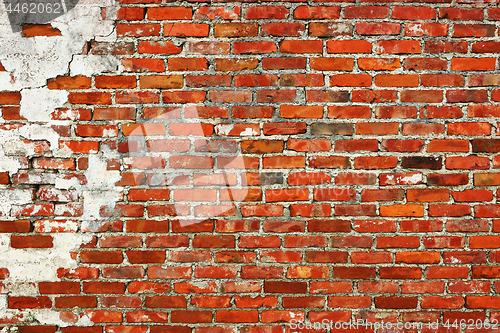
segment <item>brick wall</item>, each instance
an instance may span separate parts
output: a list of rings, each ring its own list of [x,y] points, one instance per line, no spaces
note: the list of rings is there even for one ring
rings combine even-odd
[[[64,74],[46,77],[45,94],[62,94],[67,97],[41,120],[22,110],[36,105],[19,87],[0,91],[2,150],[0,243],[2,252],[0,275],[4,305],[0,318],[1,324],[16,324],[32,312],[37,319],[21,332],[104,333],[232,333],[325,332],[324,328],[293,327],[296,322],[426,323],[438,322],[440,327],[382,329],[374,327],[333,328],[332,332],[460,332],[460,328],[443,326],[456,320],[497,321],[500,317],[500,252],[499,155],[500,77],[498,60],[500,11],[495,0],[477,1],[301,1],[215,2],[203,1],[119,0],[119,9],[102,8],[102,20],[112,21],[116,29],[111,39],[87,39]],[[58,24],[23,25],[22,39],[51,42],[66,32]],[[0,56],[0,72],[15,73]],[[479,327],[462,332],[497,332]]]

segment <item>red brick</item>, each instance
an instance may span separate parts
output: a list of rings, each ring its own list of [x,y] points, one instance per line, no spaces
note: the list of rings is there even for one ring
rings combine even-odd
[[[426,275],[428,279],[465,279],[468,275],[469,271],[468,267],[449,267],[434,266],[426,268]]]
[[[191,298],[191,303],[197,307],[200,308],[220,308],[229,307],[230,305],[230,297],[224,296],[195,296]]]
[[[320,297],[283,297],[283,307],[286,308],[323,308],[325,302],[324,298]]]
[[[94,296],[68,296],[64,297],[55,297],[55,308],[59,309],[64,308],[72,308],[76,307],[83,308],[95,308],[97,305],[97,298]]]
[[[214,37],[247,37],[256,36],[258,33],[258,25],[255,23],[218,23],[214,25]]]
[[[484,90],[448,90],[446,93],[447,101],[450,103],[461,103],[466,102],[483,103],[487,102],[487,92]]]
[[[187,48],[190,53],[197,54],[217,54],[215,55],[224,54],[229,54],[230,48],[230,43],[226,42],[194,42],[192,43],[188,43]],[[179,53],[182,51],[182,47],[178,47],[179,51],[174,53]],[[167,43],[173,43],[168,41]]]
[[[230,8],[226,7],[201,7],[196,10],[195,15],[195,19],[207,20],[207,19],[211,20],[218,19],[225,19],[229,20],[234,19],[239,19],[241,14],[241,8],[239,7]]]
[[[483,18],[483,10],[479,9],[455,8],[439,8],[439,13],[438,17],[441,19],[459,20],[470,20],[481,21]]]
[[[444,151],[461,152],[469,152],[469,140],[451,140],[445,139],[441,140],[437,139],[431,141],[427,146],[427,152],[440,152]]]
[[[165,36],[167,37],[171,36],[182,37],[204,37],[209,35],[210,28],[208,24],[198,23],[168,23],[163,26]]]
[[[123,7],[118,10],[117,17],[118,20],[122,20],[137,21],[143,20],[145,16],[145,10],[144,8],[136,7]]]
[[[138,24],[117,24],[116,29],[118,36],[131,37],[159,36],[160,34],[161,26],[158,24],[142,24],[136,23]]]
[[[421,268],[417,267],[406,267],[400,266],[396,267],[395,266],[391,267],[381,267],[379,270],[380,277],[383,279],[420,279],[422,275]]]
[[[333,267],[333,277],[340,279],[371,279],[375,277],[376,273],[374,268],[366,267]]]
[[[402,125],[402,134],[405,135],[424,135],[437,134],[444,133],[445,129],[444,125],[435,123],[427,123],[429,124],[421,123],[407,123]]]
[[[451,61],[451,70],[456,71],[483,71],[492,70],[495,68],[495,64],[496,58],[478,58],[480,59],[472,58],[453,58]]]
[[[280,77],[280,82],[283,87],[294,86],[324,86],[324,79],[323,75],[319,74],[281,74]]]
[[[305,315],[304,311],[286,311],[272,310],[267,311],[263,311],[261,319],[263,323],[276,323],[291,322],[296,318],[295,320],[299,320],[300,322],[304,322]]]
[[[327,41],[327,52],[330,53],[372,53],[372,45],[370,42],[363,40],[343,40],[341,41]]]
[[[438,308],[451,309],[455,309],[462,308],[463,304],[463,297],[459,296],[444,297],[438,296],[429,296],[427,297],[423,297],[421,304],[422,308],[429,308],[434,309]]]
[[[361,139],[359,140],[337,140],[335,143],[335,151],[378,151],[378,141],[373,139]]]
[[[318,282],[312,281],[310,284],[310,290],[311,294],[320,294],[343,293],[348,293],[352,292],[352,287],[353,283],[346,281],[336,281]],[[357,282],[360,283],[362,282]]]
[[[358,67],[363,70],[394,70],[401,67],[400,60],[396,58],[358,58]]]
[[[50,236],[17,236],[13,235],[10,239],[10,246],[13,248],[35,248],[33,249],[42,248],[53,248],[53,238]]]
[[[278,86],[278,79],[277,75],[267,74],[245,74],[241,75],[235,75],[235,85],[238,87],[245,87],[266,86]]]
[[[174,323],[212,323],[212,311],[171,311],[171,322]]]
[[[338,19],[340,15],[340,7],[334,6],[316,6],[312,7],[306,6],[300,6],[295,9],[294,14],[294,19]]]
[[[371,86],[372,82],[372,77],[367,74],[341,74],[339,75],[332,75],[330,78],[330,86],[335,86],[348,87],[352,86],[357,87],[367,87]]]
[[[418,84],[419,79],[418,75],[400,74],[391,75],[389,74],[380,74],[375,76],[375,84],[380,87],[417,87],[419,83]]]
[[[312,69],[324,71],[352,71],[354,62],[353,58],[310,58],[310,64]]]
[[[341,91],[337,91],[315,90],[307,90],[306,93],[306,100],[309,102],[347,102],[349,97],[347,92]]]
[[[8,299],[8,307],[12,309],[38,309],[49,308],[53,305],[51,299],[45,296],[31,297],[18,297],[10,296]]]
[[[493,41],[487,41],[483,42],[477,42],[473,44],[472,45],[472,52],[475,53],[497,53],[500,48],[500,43]]]
[[[405,60],[404,69],[421,70],[442,70],[446,69],[447,65],[447,61],[443,59],[429,58],[409,58]]]
[[[424,7],[397,6],[393,8],[392,17],[394,19],[417,20],[428,20],[436,18],[436,10],[432,8]]]
[[[278,69],[305,69],[306,65],[306,58],[301,57],[293,58],[266,58],[262,59],[262,65],[263,69],[269,70]]]
[[[73,104],[111,104],[111,97],[110,93],[98,92],[89,92],[73,93],[75,92],[68,94],[68,101]],[[7,104],[2,102],[0,98],[0,104]]]
[[[184,20],[191,19],[192,15],[192,9],[184,7],[149,7],[148,10],[148,18],[151,20]]]
[[[347,35],[349,36],[353,34],[353,29],[352,25],[344,23],[324,23],[314,22],[309,24],[309,36],[316,37],[330,37],[343,36]]]
[[[96,88],[109,89],[120,89],[135,88],[137,84],[136,76],[97,76],[95,79],[95,84]]]
[[[76,76],[72,77],[66,76],[59,76],[55,79],[50,79],[46,82],[49,89],[87,89],[91,87],[91,79],[87,77],[83,76]]]
[[[295,40],[286,40],[280,43],[280,51],[283,53],[321,53],[322,51],[323,45],[322,41],[316,40],[305,41]]]
[[[264,281],[264,291],[267,293],[283,293],[287,294],[296,293],[306,293],[307,289],[307,282],[291,282],[271,281]]]
[[[386,54],[402,54],[421,53],[421,45],[419,41],[413,40],[384,40],[382,41],[378,41],[376,49],[377,53]]]
[[[366,264],[381,263],[392,263],[393,259],[392,254],[388,252],[352,252],[351,255],[351,262],[354,263]]]
[[[357,33],[361,35],[395,35],[399,34],[401,29],[400,24],[392,23],[366,23],[356,23],[356,29]]]
[[[122,104],[132,104],[153,103],[158,103],[159,99],[159,94],[151,92],[146,91],[144,92],[134,92],[116,93],[116,102]],[[100,103],[103,104],[111,104],[109,103]]]
[[[443,91],[437,90],[406,90],[401,93],[401,102],[418,103],[438,103],[442,102],[443,98]]]
[[[306,251],[306,261],[312,263],[343,263],[347,262],[348,256],[348,252],[332,251]]]
[[[446,36],[448,33],[448,24],[430,23],[409,23],[405,25],[405,36],[433,36],[431,37]]]
[[[305,26],[301,23],[263,23],[262,26],[262,36],[275,36],[282,37],[282,36],[299,37],[305,30]]]
[[[83,292],[91,294],[123,294],[125,291],[125,284],[117,282],[84,282],[83,287]]]
[[[172,41],[160,41],[156,42],[152,41],[141,41],[138,46],[138,53],[159,54],[177,54],[182,52],[182,47],[175,46]]]
[[[345,7],[344,16],[349,19],[353,18],[380,19],[388,17],[389,12],[389,8],[382,6],[349,6]]]
[[[207,59],[202,58],[168,58],[168,67],[170,71],[204,71],[208,69]]]
[[[49,24],[23,24],[22,28],[23,36],[24,37],[46,36],[60,36],[62,35],[60,30],[56,28],[54,28]]]
[[[495,25],[483,24],[454,24],[454,32],[453,37],[493,37],[495,33]]]
[[[149,75],[147,76],[140,76],[139,81],[141,89],[168,89],[183,88],[183,77],[180,75]]]
[[[300,252],[296,251],[263,251],[261,252],[262,260],[264,261],[277,262],[281,263],[290,262],[301,262],[302,260],[302,256]],[[265,270],[268,268],[257,268],[255,269],[261,270]],[[282,269],[281,272],[280,276],[282,276]],[[242,269],[242,273],[244,269]]]

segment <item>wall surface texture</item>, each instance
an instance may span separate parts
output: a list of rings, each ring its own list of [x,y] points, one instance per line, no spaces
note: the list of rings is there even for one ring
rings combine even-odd
[[[499,10],[497,0],[451,0],[407,1],[351,0],[267,1],[81,0],[64,15],[47,18],[41,14],[22,18],[6,2],[0,6],[0,325],[23,327],[21,333],[196,333],[451,332],[500,332],[489,323],[500,320],[500,129]]]

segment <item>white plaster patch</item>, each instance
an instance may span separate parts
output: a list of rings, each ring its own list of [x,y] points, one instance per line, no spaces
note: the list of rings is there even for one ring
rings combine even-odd
[[[80,182],[77,178],[73,177],[74,178],[69,178],[57,177],[55,180],[55,188],[60,189],[67,189],[65,190],[74,189],[80,189],[81,187]]]
[[[404,182],[408,183],[417,184],[422,181],[422,174],[415,174],[411,176],[406,176],[401,178],[401,181]]]
[[[51,127],[34,124],[31,124],[26,126],[19,128],[19,134],[23,137],[27,139],[34,140],[45,140],[49,142],[51,150],[58,150],[58,141],[60,137],[58,133],[54,131]]]
[[[38,322],[43,325],[56,325],[61,327],[74,326],[91,326],[95,324],[89,319],[89,317],[85,315],[79,316],[76,322],[64,320],[61,319],[61,313],[57,311],[50,310],[44,309],[34,311],[34,314]]]
[[[409,32],[410,32],[415,35],[421,35],[427,32],[422,29],[422,24],[415,24],[409,27]]]
[[[81,244],[90,242],[93,236],[89,234],[53,234],[53,248],[32,250],[33,249],[18,249],[10,247],[10,235],[0,235],[0,267],[5,267],[9,269],[9,276],[4,282],[6,286],[4,291],[12,294],[27,295],[28,290],[25,288],[16,288],[15,286],[21,283],[33,283],[45,281],[58,281],[57,272],[57,268],[77,268],[77,262],[70,257],[70,252],[78,248]]]
[[[22,156],[29,157],[35,155],[34,145],[23,141],[21,139],[36,140],[47,140],[50,144],[50,148],[55,152],[58,147],[59,134],[47,125],[30,124],[17,128],[4,130],[0,130],[0,171],[7,171],[13,173],[18,172],[23,166],[17,156]]]
[[[41,233],[48,233],[54,230],[58,230],[58,232],[76,232],[78,229],[78,222],[71,220],[40,220],[35,222],[35,231]]]
[[[79,75],[90,76],[96,74],[107,73],[105,72],[121,73],[123,70],[120,60],[113,56],[107,55],[75,55],[72,60],[70,64],[70,75],[75,76]]]
[[[100,214],[100,208],[103,206],[114,208],[116,202],[122,198],[122,187],[114,186],[121,178],[119,170],[107,170],[107,163],[97,155],[89,155],[88,166],[85,175],[88,183],[80,186],[79,179],[73,178],[68,180],[64,179],[57,179],[55,187],[61,189],[76,189],[78,195],[83,197],[83,207],[82,226],[88,224],[90,220],[101,219]]]
[[[14,205],[20,205],[27,204],[32,202],[33,195],[33,191],[26,189],[0,189],[0,211],[3,216],[9,216],[11,210]],[[9,267],[7,266],[0,266],[1,267]]]
[[[451,263],[456,264],[460,263],[460,260],[455,257],[452,256],[450,257]]]
[[[23,89],[21,92],[21,105],[20,114],[30,121],[47,122],[51,120],[50,114],[58,107],[64,105],[68,99],[68,92],[64,90],[51,90],[47,88],[37,88],[33,89]]]
[[[218,124],[217,127],[217,135],[229,135],[229,134],[234,127],[234,124]]]
[[[252,128],[247,128],[239,134],[242,136],[255,136],[259,134],[259,133]]]

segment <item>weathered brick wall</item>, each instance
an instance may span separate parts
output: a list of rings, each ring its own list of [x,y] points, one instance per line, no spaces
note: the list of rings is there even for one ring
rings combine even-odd
[[[21,332],[104,333],[232,333],[325,332],[325,328],[295,328],[291,322],[347,323],[358,319],[370,323],[452,323],[456,320],[478,321],[480,328],[461,329],[465,332],[498,332],[480,326],[500,318],[500,265],[499,156],[500,76],[498,63],[500,10],[496,1],[431,0],[427,1],[267,1],[229,2],[154,0],[119,0],[117,4],[86,4],[78,17],[18,27],[22,32],[9,31],[8,21],[2,22],[0,65],[0,159],[0,232],[1,324],[18,324],[31,312],[37,319]],[[416,328],[334,327],[331,332],[460,332],[460,328],[430,327]],[[16,61],[27,52],[26,60]]]

